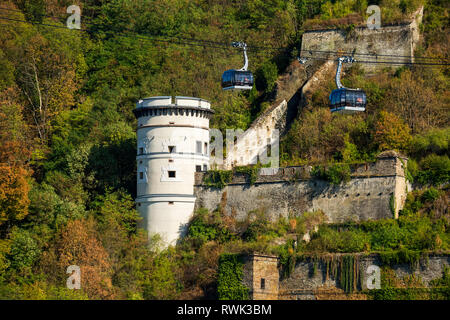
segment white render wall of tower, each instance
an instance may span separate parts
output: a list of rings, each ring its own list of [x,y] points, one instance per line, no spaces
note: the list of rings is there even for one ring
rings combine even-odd
[[[137,194],[136,201],[138,210],[143,219],[141,223],[151,236],[159,233],[166,245],[172,245],[185,234],[189,220],[193,213],[195,201],[194,192],[194,172],[199,171],[205,171],[209,169],[209,121],[213,112],[208,101],[192,97],[181,97],[162,96],[142,99],[137,104],[134,113],[137,119]]]

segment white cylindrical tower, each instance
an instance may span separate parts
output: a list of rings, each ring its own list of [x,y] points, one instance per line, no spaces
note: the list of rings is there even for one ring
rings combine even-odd
[[[188,221],[192,215],[195,203],[194,190],[194,172],[199,171],[206,171],[209,167],[209,121],[213,112],[208,101],[198,98],[176,96],[172,102],[172,96],[149,97],[140,100],[133,111],[137,119],[137,208],[143,218],[142,225],[148,232],[150,237],[156,233],[160,234],[166,245],[175,244],[177,240],[185,234]]]

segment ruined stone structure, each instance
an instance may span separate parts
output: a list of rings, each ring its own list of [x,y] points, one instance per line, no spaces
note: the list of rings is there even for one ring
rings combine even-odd
[[[318,295],[328,295],[328,299],[334,299],[334,295],[344,293],[340,290],[332,290],[340,287],[338,279],[327,273],[326,266],[324,262],[301,261],[296,263],[294,270],[290,276],[280,281],[278,300],[316,300]],[[421,284],[423,288],[429,287],[430,281],[442,277],[444,268],[449,266],[450,262],[450,256],[446,255],[431,256],[427,259],[422,259],[417,266],[412,266],[408,264],[401,264],[392,266],[396,278],[400,280],[413,275]],[[356,295],[363,290],[368,290],[367,284],[369,277],[374,274],[367,268],[372,265],[382,267],[382,263],[377,255],[360,255],[358,265],[359,265],[360,279],[362,280],[361,287],[357,288]]]
[[[369,29],[365,26],[361,27],[356,27],[351,31],[337,29],[329,30],[316,30],[306,31],[302,37],[302,51],[307,58],[309,49],[317,55],[317,51],[323,52],[326,51],[353,53],[362,54],[376,54],[381,55],[380,60],[385,55],[403,56],[401,57],[395,57],[395,61],[412,62],[415,48],[419,38],[419,26],[422,20],[423,12],[423,6],[411,16],[411,22],[393,26],[385,26],[379,29]],[[383,69],[387,65],[379,64],[361,64],[366,71],[370,72]],[[363,55],[355,56],[356,60],[365,60]],[[326,53],[322,54],[326,57]]]
[[[271,101],[271,105],[253,122],[249,129],[239,135],[236,142],[233,147],[227,150],[227,157],[219,168],[224,169],[230,169],[234,166],[239,166],[251,164],[257,164],[258,156],[261,162],[261,156],[266,150],[268,145],[273,145],[278,137],[286,133],[292,120],[296,117],[298,107],[301,97],[301,88],[307,80],[315,72],[316,64],[312,65],[304,66],[295,60],[287,69],[285,73],[278,79]],[[277,166],[278,164],[273,161],[271,166]],[[273,130],[278,130],[276,134]]]
[[[196,173],[194,191],[196,199],[196,208],[204,207],[213,212],[220,204],[227,214],[236,214],[236,219],[245,219],[250,211],[259,210],[264,212],[269,219],[276,219],[281,216],[298,215],[308,211],[322,210],[326,214],[329,223],[336,223],[350,221],[362,221],[372,219],[397,218],[406,198],[408,184],[406,180],[404,170],[407,160],[394,152],[385,152],[380,154],[376,162],[354,165],[352,169],[351,179],[348,183],[335,186],[326,181],[311,178],[311,166],[281,168],[273,175],[263,175],[259,174],[254,184],[250,185],[245,174],[235,174],[231,183],[221,189],[206,186],[203,182],[204,173]]]
[[[289,128],[290,124],[297,114],[299,106],[303,105],[306,95],[311,94],[315,91],[315,86],[320,82],[334,76],[336,69],[336,63],[331,60],[325,62],[316,60],[309,60],[304,66],[295,61],[288,67],[284,75],[278,79],[270,107],[259,116],[247,130],[238,136],[236,144],[227,151],[227,157],[222,165],[216,167],[223,169],[230,169],[234,166],[240,166],[254,164],[263,157],[269,144],[273,145],[277,137],[274,133],[274,129],[278,130],[279,136],[283,136]],[[419,39],[419,25],[422,21],[423,7],[412,15],[411,22],[402,25],[388,26],[372,30],[365,27],[356,27],[351,33],[344,30],[318,30],[306,31],[302,37],[302,54],[307,57],[309,49],[316,56],[321,56],[320,52],[329,51],[336,51],[361,54],[378,54],[383,61],[389,60],[388,55],[402,56],[394,58],[396,61],[413,62],[414,51]],[[369,73],[385,68],[387,64],[360,64]],[[363,55],[357,55],[355,60],[365,60]],[[327,58],[327,54],[323,53],[323,58]]]
[[[250,299],[257,300],[315,300],[320,298],[325,299],[347,298],[340,287],[338,276],[334,277],[324,262],[314,261],[309,259],[297,261],[293,271],[288,277],[282,278],[278,258],[274,256],[256,254],[246,257],[243,268],[243,283],[250,291]],[[430,255],[427,259],[420,259],[417,265],[401,264],[391,266],[397,279],[401,280],[405,278],[413,276],[423,288],[429,287],[431,281],[442,277],[444,269],[450,265],[450,255]],[[383,265],[378,255],[357,254],[359,273],[357,291],[352,295],[358,299],[364,299],[363,291],[369,290],[367,283],[374,273],[370,270],[369,266],[383,267]],[[338,260],[341,254],[331,254],[328,258]]]
[[[279,292],[278,258],[277,256],[269,255],[255,254],[246,257],[243,270],[243,283],[249,290],[249,299],[256,300],[277,300]]]

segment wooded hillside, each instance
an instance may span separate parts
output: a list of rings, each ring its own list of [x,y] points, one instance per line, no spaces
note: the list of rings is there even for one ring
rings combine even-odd
[[[231,127],[245,129],[269,104],[278,77],[297,56],[304,29],[326,24],[344,27],[367,18],[365,10],[369,4],[379,4],[388,23],[401,21],[421,5],[425,6],[421,40],[416,55],[449,58],[449,3],[442,0],[346,1],[312,0],[241,0],[237,1],[181,0],[59,0],[3,1],[0,7],[0,299],[128,299],[217,298],[217,272],[220,253],[252,250],[270,250],[281,254],[286,264],[292,249],[286,245],[270,248],[271,241],[289,231],[302,233],[309,219],[320,219],[313,215],[272,225],[263,219],[238,223],[218,212],[199,212],[192,222],[187,240],[177,247],[157,253],[156,238],[148,247],[145,233],[135,227],[139,219],[133,199],[136,193],[136,123],[132,111],[138,98],[162,95],[194,96],[209,100],[215,113],[210,126],[224,130]],[[325,251],[354,252],[368,250],[449,250],[448,182],[450,175],[449,143],[450,135],[450,68],[401,67],[369,77],[355,64],[343,79],[344,86],[364,88],[368,97],[367,112],[361,115],[333,117],[328,108],[328,96],[334,85],[332,77],[308,99],[281,143],[281,165],[311,162],[340,163],[371,161],[382,150],[395,149],[409,156],[408,177],[423,189],[410,196],[403,222],[382,222],[349,229],[346,236],[334,237],[335,230],[326,226],[312,242],[295,248],[296,252]],[[242,52],[234,48],[206,46],[208,42],[244,41],[260,50],[249,50],[250,68],[255,74],[256,84],[250,92],[233,93],[221,90],[220,77],[224,70],[242,67]],[[66,266],[81,265],[83,274],[81,291],[66,289]],[[66,7],[77,3],[82,9],[81,30],[66,29]],[[386,245],[381,239],[406,224],[408,228],[400,238],[392,236]],[[186,44],[184,39],[202,39],[197,45]]]

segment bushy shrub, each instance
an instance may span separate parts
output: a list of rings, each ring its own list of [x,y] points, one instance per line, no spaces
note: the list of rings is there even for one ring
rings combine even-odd
[[[428,201],[431,202],[435,200],[439,197],[440,193],[439,190],[436,189],[432,187],[428,189],[422,194],[421,199],[424,202]]]
[[[11,267],[19,270],[24,268],[28,268],[32,267],[39,257],[41,253],[41,251],[36,241],[34,240],[29,232],[25,230],[16,228],[11,234],[11,238],[12,242],[9,257],[10,262],[11,260]]]
[[[320,165],[313,167],[311,173],[314,177],[328,181],[332,184],[337,185],[343,182],[345,183],[350,181],[351,173],[350,166],[347,164],[334,164],[326,168]]]
[[[339,231],[329,226],[320,226],[318,233],[314,234],[310,243],[306,246],[307,250],[326,252],[360,252],[365,251],[368,247],[370,240],[367,234],[360,230],[354,229]]]
[[[237,255],[233,254],[222,254],[219,259],[218,277],[217,284],[217,292],[220,300],[244,300],[248,299],[248,288],[242,284],[243,274],[243,262],[241,257]]]
[[[218,212],[209,213],[205,208],[200,208],[196,213],[189,226],[188,231],[188,238],[192,239],[197,245],[201,245],[206,242],[213,240],[221,242],[228,241],[234,238],[234,235],[223,225]]]
[[[256,86],[259,91],[263,91],[263,90],[268,92],[272,91],[275,85],[278,75],[278,69],[275,63],[271,61],[266,61],[256,72]]]
[[[420,134],[413,137],[410,147],[410,153],[414,156],[418,157],[422,157],[431,153],[434,153],[442,155],[448,152],[448,146],[450,139],[450,128],[444,128],[442,129],[433,129],[424,134]]]
[[[233,172],[232,171],[222,170],[209,170],[205,175],[203,179],[203,181],[207,186],[214,187],[221,189],[223,189],[226,185],[232,181]]]
[[[421,171],[417,172],[416,181],[422,184],[428,184],[439,185],[443,183],[447,183],[450,179],[450,158],[446,155],[442,156],[431,154],[426,157],[422,159],[420,163]]]

